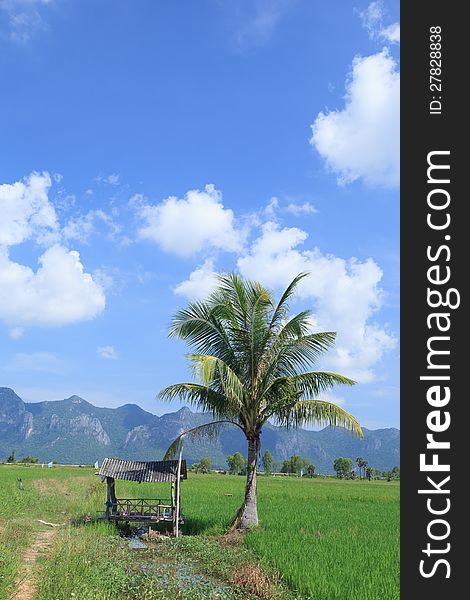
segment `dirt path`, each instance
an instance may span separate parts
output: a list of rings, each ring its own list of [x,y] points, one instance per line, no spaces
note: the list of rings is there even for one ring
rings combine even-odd
[[[15,583],[15,590],[11,596],[11,600],[33,600],[37,591],[36,571],[35,566],[38,558],[45,555],[50,547],[56,533],[56,529],[48,529],[39,531],[33,544],[26,550],[22,556],[22,567],[19,575]]]

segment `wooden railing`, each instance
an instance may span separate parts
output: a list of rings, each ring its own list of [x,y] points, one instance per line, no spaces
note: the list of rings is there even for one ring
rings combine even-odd
[[[143,517],[147,519],[172,519],[174,507],[172,505],[170,500],[138,498],[140,499],[117,499],[116,507],[113,512],[115,516],[124,517]]]

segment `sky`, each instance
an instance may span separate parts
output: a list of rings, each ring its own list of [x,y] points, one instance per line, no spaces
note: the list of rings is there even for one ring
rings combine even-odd
[[[312,328],[337,332],[337,343],[316,368],[338,372],[359,382],[353,387],[337,387],[325,399],[337,402],[369,428],[399,427],[399,9],[397,1],[211,0],[169,2],[145,0],[0,0],[0,386],[12,387],[26,401],[58,400],[76,394],[96,405],[114,407],[133,402],[158,415],[182,407],[157,401],[156,394],[166,385],[191,379],[183,343],[167,337],[172,315],[190,300],[205,297],[215,285],[217,273],[234,271],[265,284],[277,298],[296,273],[310,271],[291,309],[313,309]]]

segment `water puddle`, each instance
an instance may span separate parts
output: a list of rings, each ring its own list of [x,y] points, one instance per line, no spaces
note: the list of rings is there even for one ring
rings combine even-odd
[[[139,538],[140,537],[134,536],[129,538],[128,547],[132,549],[143,549],[147,548],[147,545],[141,542]]]
[[[148,539],[147,530],[142,528],[137,529],[133,528],[127,535],[129,548],[143,550],[136,564],[135,579],[135,586],[138,587],[142,580],[152,581],[156,589],[174,590],[175,594],[182,594],[181,599],[233,600],[241,596],[234,595],[234,590],[228,585],[210,576],[199,572],[196,565],[187,557],[182,557],[171,548],[168,537],[154,539]],[[145,543],[140,540],[143,535]]]

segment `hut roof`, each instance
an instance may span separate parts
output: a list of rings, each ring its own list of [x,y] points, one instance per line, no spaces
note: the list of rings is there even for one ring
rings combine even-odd
[[[172,482],[176,480],[177,474],[178,460],[173,460],[148,462],[140,461],[131,461],[112,458],[105,458],[98,475],[112,477],[116,479],[135,481],[140,483],[145,482]],[[186,460],[181,460],[181,479],[187,479],[187,475]]]

